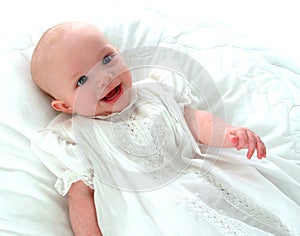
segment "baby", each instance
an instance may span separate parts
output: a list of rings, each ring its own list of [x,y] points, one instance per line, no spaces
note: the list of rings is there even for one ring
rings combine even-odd
[[[31,72],[33,80],[40,89],[53,98],[51,105],[55,110],[72,115],[99,122],[113,122],[114,115],[123,113],[128,110],[136,114],[134,119],[128,115],[128,119],[138,120],[140,114],[137,108],[131,108],[140,98],[146,100],[144,93],[134,92],[131,73],[120,55],[118,49],[114,47],[99,29],[89,24],[77,22],[69,22],[54,26],[43,35],[33,53],[31,64]],[[182,116],[182,120],[179,125],[186,135],[185,142],[185,147],[189,147],[189,142],[196,142],[212,146],[224,148],[248,149],[247,158],[250,160],[256,150],[258,159],[266,158],[266,147],[257,134],[244,127],[235,127],[223,121],[206,111],[193,109],[187,103],[181,110],[181,114],[176,113],[176,117]],[[92,183],[83,178],[78,173],[78,177],[74,178],[66,189],[68,196],[69,208],[71,224],[75,235],[102,235],[101,230],[104,235],[117,235],[107,224],[103,211],[110,211],[100,204],[96,212],[96,206],[98,201],[94,200],[94,191],[98,191],[98,184]],[[148,105],[147,118],[151,117],[152,109],[155,117],[166,112],[163,108]],[[67,140],[67,144],[77,145],[73,140]],[[152,96],[164,97],[154,91]],[[163,124],[165,130],[168,125],[173,128],[174,124]],[[158,235],[151,225],[152,235]],[[195,141],[190,141],[189,134],[193,137]],[[171,119],[175,116],[166,114]],[[189,130],[185,128],[184,121],[186,123]],[[121,158],[115,155],[115,159]],[[147,86],[142,87],[145,91]],[[72,170],[73,174],[77,171]]]

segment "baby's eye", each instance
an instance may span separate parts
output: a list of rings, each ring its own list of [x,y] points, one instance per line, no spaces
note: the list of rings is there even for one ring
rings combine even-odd
[[[88,79],[88,77],[84,75],[80,77],[77,82],[77,87],[82,86]]]
[[[104,57],[102,61],[102,64],[105,65],[111,62],[112,58],[112,55],[108,55]]]

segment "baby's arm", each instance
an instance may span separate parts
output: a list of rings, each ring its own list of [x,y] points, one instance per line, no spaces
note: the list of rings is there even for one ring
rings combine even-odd
[[[184,115],[186,120],[193,135],[197,142],[212,146],[218,147],[231,148],[235,148],[238,150],[246,148],[248,149],[247,158],[251,159],[256,149],[257,152],[257,157],[260,159],[266,157],[266,148],[260,137],[250,130],[246,128],[242,127],[234,127],[226,123],[217,117],[206,111],[199,110],[195,110],[185,106]]]
[[[73,183],[69,191],[68,196],[70,219],[73,231],[76,236],[86,235],[93,236],[103,236],[99,228],[97,220],[96,211],[94,203],[94,191],[91,189],[81,181]]]

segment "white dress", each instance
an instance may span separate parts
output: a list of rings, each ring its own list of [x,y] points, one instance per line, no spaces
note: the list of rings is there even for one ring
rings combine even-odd
[[[81,180],[95,190],[94,195],[98,221],[104,236],[133,235],[153,236],[168,235],[192,236],[209,235],[299,235],[300,224],[299,189],[292,185],[286,184],[284,173],[277,173],[268,161],[264,169],[235,152],[219,153],[217,149],[210,149],[210,153],[202,154],[183,117],[183,106],[194,106],[197,102],[186,82],[177,76],[152,77],[133,84],[132,101],[122,112],[110,115],[90,118],[75,116],[66,120],[66,115],[60,115],[45,129],[38,131],[33,138],[33,149],[43,162],[58,178],[55,187],[61,195],[66,195],[72,183]],[[291,198],[287,198],[286,192],[289,187]]]

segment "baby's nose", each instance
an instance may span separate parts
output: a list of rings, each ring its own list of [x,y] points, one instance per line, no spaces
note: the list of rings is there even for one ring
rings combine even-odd
[[[110,73],[102,73],[101,77],[100,75],[98,79],[97,78],[97,82],[96,86],[100,88],[104,88],[103,89],[109,84],[113,81],[113,75]]]

